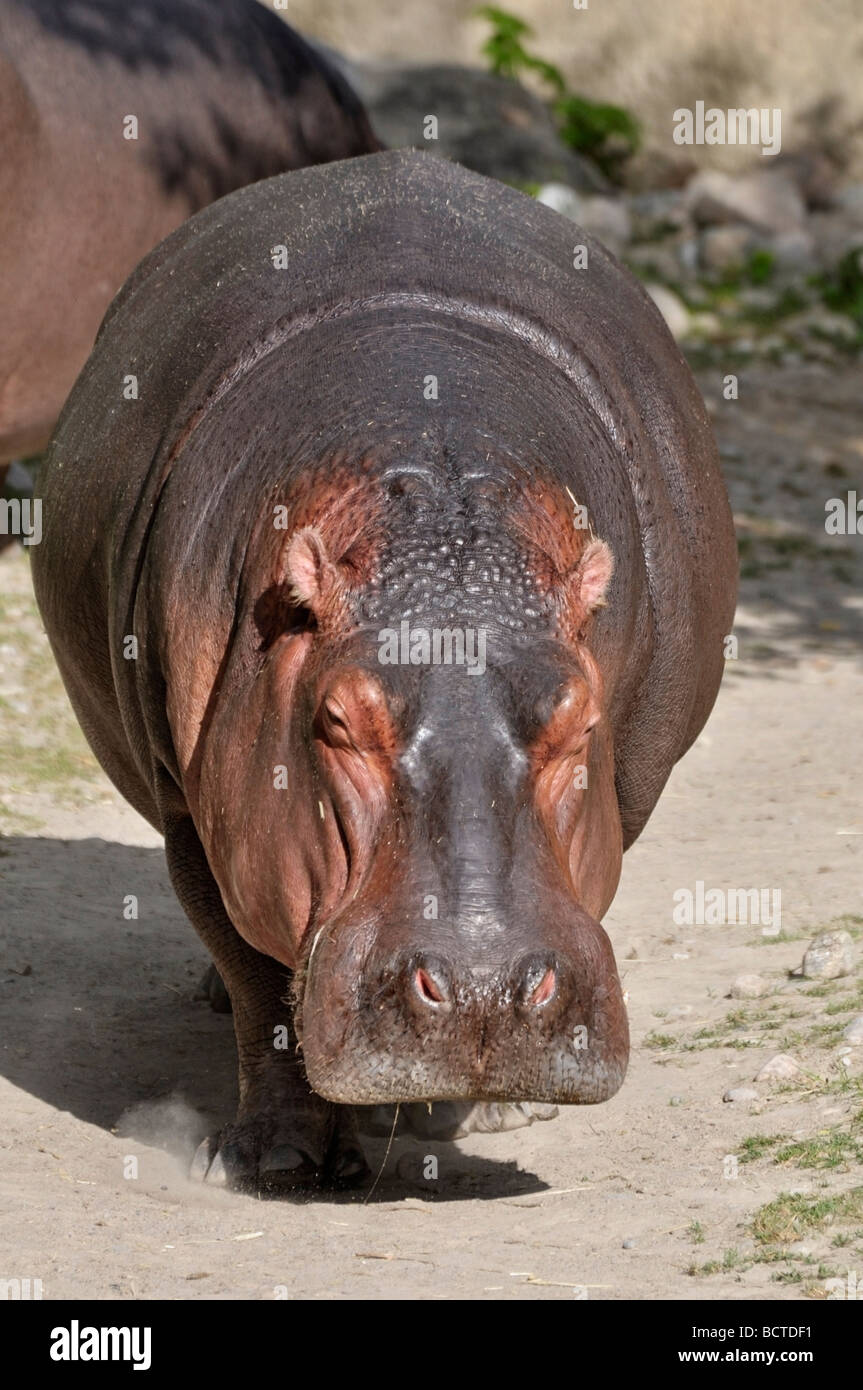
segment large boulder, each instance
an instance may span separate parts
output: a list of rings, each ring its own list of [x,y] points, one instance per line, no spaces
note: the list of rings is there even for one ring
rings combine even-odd
[[[475,69],[454,65],[408,66],[340,61],[342,69],[363,99],[378,137],[391,148],[415,147],[443,155],[475,171],[512,184],[561,183],[586,194],[607,192],[608,182],[594,163],[563,144],[547,104],[514,81]],[[426,123],[430,116],[437,118],[437,139],[426,139]]]

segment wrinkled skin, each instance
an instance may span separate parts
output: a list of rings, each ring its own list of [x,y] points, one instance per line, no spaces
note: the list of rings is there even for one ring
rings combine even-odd
[[[141,257],[192,213],[234,189],[285,170],[366,153],[379,148],[359,101],[341,77],[277,16],[251,0],[74,0],[0,0],[0,303],[3,313],[0,341],[0,474],[10,458],[37,452],[45,447],[64,401],[88,355],[107,305]],[[138,139],[124,139],[123,122],[128,113],[138,118]]]
[[[146,260],[117,299],[61,420],[44,477],[44,539],[33,560],[37,595],[70,697],[95,752],[124,795],[163,832],[175,891],[211,953],[231,1000],[239,1050],[241,1102],[236,1122],[201,1148],[195,1170],[208,1181],[290,1187],[363,1178],[355,1108],[444,1101],[449,1129],[465,1128],[464,1107],[503,1128],[504,1101],[529,1119],[557,1103],[601,1102],[622,1084],[629,1049],[626,1017],[612,949],[600,922],[616,890],[623,853],[642,829],[672,767],[702,728],[718,688],[737,584],[733,532],[709,423],[690,374],[655,308],[623,268],[569,223],[511,190],[428,157],[398,152],[304,172],[246,190],[192,220]],[[456,664],[381,660],[384,636],[402,625],[484,633],[483,671]],[[141,400],[105,414],[120,360],[141,376]],[[268,248],[282,241],[292,250],[291,272],[274,270]],[[589,246],[589,270],[572,270],[572,238]],[[138,639],[135,660],[122,656],[128,634]]]

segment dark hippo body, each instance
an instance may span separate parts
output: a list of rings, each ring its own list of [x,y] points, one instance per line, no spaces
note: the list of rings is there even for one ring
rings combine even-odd
[[[303,165],[368,153],[378,148],[360,103],[341,76],[273,13],[250,0],[0,0],[0,461],[44,448],[64,400],[89,352],[108,302],[142,256],[192,213],[239,186]],[[124,120],[131,115],[138,120],[138,139],[124,139]]]
[[[615,894],[623,851],[641,831],[674,764],[700,731],[717,693],[737,588],[731,518],[707,416],[689,371],[652,302],[616,261],[572,224],[515,191],[427,156],[394,152],[274,179],[230,197],[195,218],[150,255],[116,298],[59,425],[44,477],[43,543],[33,552],[37,597],[74,707],[93,748],[119,789],[163,834],[178,897],[213,954],[232,997],[240,1056],[242,1106],[208,1172],[211,1180],[350,1178],[362,1171],[349,1106],[402,1100],[593,1102],[609,1097],[623,1081],[628,1030],[613,953],[599,922]],[[403,627],[484,633],[484,670],[454,664],[381,663],[382,637]],[[274,1029],[291,1027],[286,971],[291,970],[308,1087],[297,1053],[273,1048]],[[123,400],[123,378],[138,377],[139,400]],[[573,269],[574,245],[589,246],[588,268]],[[289,269],[276,269],[270,252],[283,245]],[[575,502],[586,508],[591,529],[576,524]],[[137,637],[137,659],[123,657],[129,634]]]

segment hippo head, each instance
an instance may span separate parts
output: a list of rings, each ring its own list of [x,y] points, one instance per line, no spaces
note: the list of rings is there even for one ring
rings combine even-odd
[[[327,1100],[353,1104],[442,1099],[582,1103],[606,1100],[622,1083],[628,1052],[627,1021],[612,949],[599,922],[617,886],[623,849],[602,677],[590,643],[592,618],[610,583],[614,563],[608,545],[574,522],[572,502],[554,485],[521,484],[517,520],[505,485],[474,477],[442,504],[440,481],[393,470],[390,475],[333,482],[284,509],[288,526],[260,545],[244,579],[237,643],[227,662],[201,772],[197,822],[231,919],[249,943],[294,970],[297,1027],[310,1083]]]

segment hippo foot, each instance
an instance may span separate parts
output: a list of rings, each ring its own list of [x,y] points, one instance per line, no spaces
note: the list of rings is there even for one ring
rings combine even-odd
[[[520,1102],[516,1103],[480,1103],[463,1109],[467,1112],[458,1117],[459,1130],[452,1138],[460,1138],[472,1133],[500,1133],[527,1127],[538,1121],[545,1121],[557,1118],[559,1113],[557,1105],[543,1103]],[[434,1106],[429,1121],[434,1123]],[[414,1127],[414,1133],[423,1133]]]
[[[350,1116],[347,1112],[344,1118],[341,1114],[327,1127],[332,1132],[313,1134],[276,1121],[266,1114],[227,1125],[216,1135],[208,1137],[199,1145],[191,1165],[190,1178],[214,1187],[221,1187],[257,1195],[276,1195],[311,1188],[350,1189],[362,1183],[370,1174]]]
[[[430,1106],[424,1103],[412,1103],[400,1106],[396,1134],[432,1140],[447,1141],[463,1138],[472,1133],[498,1133],[526,1127],[537,1121],[549,1120],[558,1117],[558,1107],[549,1104],[525,1102],[515,1103],[476,1103],[436,1102]],[[382,1105],[360,1108],[356,1111],[360,1131],[371,1136],[384,1137],[392,1132],[395,1107]]]
[[[215,965],[211,963],[204,973],[193,997],[194,1001],[208,1001],[212,1010],[217,1013],[228,1014],[232,1012],[232,1003],[227,989]]]

